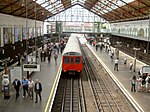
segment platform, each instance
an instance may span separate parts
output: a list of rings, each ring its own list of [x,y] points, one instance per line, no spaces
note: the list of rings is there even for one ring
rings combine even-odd
[[[116,78],[121,85],[123,85],[124,92],[125,91],[129,94],[128,97],[131,96],[132,99],[133,97],[133,101],[135,101],[139,106],[143,112],[149,112],[150,110],[150,93],[144,92],[131,92],[130,89],[131,91],[130,82],[130,78],[132,78],[135,74],[138,79],[138,74],[137,72],[141,69],[143,65],[147,65],[146,64],[141,62],[137,60],[136,63],[136,72],[131,72],[130,74],[129,65],[130,61],[132,60],[134,62],[132,57],[130,57],[130,56],[123,53],[124,52],[119,51],[120,55],[119,53],[119,71],[114,71],[114,60],[112,63],[110,57],[105,51],[105,47],[101,53],[99,49],[96,51],[95,47],[92,46],[88,44],[88,46],[91,50],[99,59],[99,61],[103,62],[102,63],[102,65],[104,65],[106,70],[112,75]],[[124,67],[123,60],[126,55],[127,61],[127,65],[126,70]]]
[[[61,60],[61,54],[58,55],[57,65],[55,65],[54,59],[52,54],[51,61],[49,64],[47,60],[45,62],[43,61],[41,62],[39,58],[37,63],[41,65],[41,71],[39,72],[33,72],[31,76],[34,81],[35,81],[36,78],[38,78],[42,85],[43,89],[42,94],[41,92],[42,100],[43,101],[36,103],[35,102],[35,93],[34,96],[34,100],[30,100],[30,98],[28,97],[24,99],[23,99],[22,95],[23,90],[21,88],[20,92],[20,96],[16,101],[15,96],[15,91],[11,91],[11,95],[9,100],[4,100],[3,97],[3,93],[0,94],[0,112],[44,112],[47,105],[47,103],[50,103],[50,101],[48,102],[50,94],[52,89],[53,84],[55,80],[57,72],[59,68]],[[24,75],[26,75],[26,72],[24,72]]]

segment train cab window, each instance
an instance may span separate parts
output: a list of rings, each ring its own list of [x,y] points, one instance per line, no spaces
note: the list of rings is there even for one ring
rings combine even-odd
[[[71,63],[74,63],[74,59],[75,58],[71,57]]]
[[[80,62],[80,58],[78,57],[76,57],[75,61],[78,65]]]
[[[68,57],[64,57],[64,63],[67,64],[69,63],[69,58]]]

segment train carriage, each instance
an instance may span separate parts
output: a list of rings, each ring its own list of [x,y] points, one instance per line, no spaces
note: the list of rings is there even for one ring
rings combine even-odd
[[[64,72],[68,72],[70,74],[80,73],[82,70],[82,54],[80,49],[79,42],[76,36],[72,36],[70,37],[69,38],[69,39],[63,52],[62,59],[62,71]]]

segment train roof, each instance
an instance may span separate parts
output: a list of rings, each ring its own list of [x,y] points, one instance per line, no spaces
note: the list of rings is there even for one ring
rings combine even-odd
[[[64,57],[65,56],[74,55],[81,56],[82,54],[80,49],[79,42],[76,36],[70,36],[67,43],[65,48],[63,52]]]

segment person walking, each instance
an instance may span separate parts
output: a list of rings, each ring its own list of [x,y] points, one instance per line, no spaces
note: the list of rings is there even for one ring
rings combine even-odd
[[[130,79],[131,87],[131,92],[134,92],[132,91],[136,92],[136,86],[135,88],[136,84],[136,76],[135,75]]]
[[[38,79],[37,78],[35,84],[34,88],[36,96],[36,100],[35,103],[39,102],[38,101],[38,94],[41,102],[42,99],[41,96],[42,88],[42,84],[40,83]]]
[[[117,57],[115,60],[114,70],[116,70],[116,68],[118,72],[118,60],[119,61]]]
[[[29,91],[29,95],[31,99],[32,101],[33,99],[33,95],[34,85],[34,81],[30,78],[29,77],[28,86],[28,91],[29,89],[28,93]]]
[[[124,58],[124,63],[123,61],[124,67],[126,69],[127,60],[125,56]]]
[[[26,96],[26,91],[28,94],[28,78],[27,80],[25,76],[24,76],[22,81],[23,91],[23,98],[27,97]]]
[[[19,89],[21,85],[20,79],[19,81],[16,77],[14,81],[13,80],[13,85],[16,91],[16,99],[20,96],[19,91]]]
[[[131,73],[132,72],[133,64],[131,60],[129,67]]]

